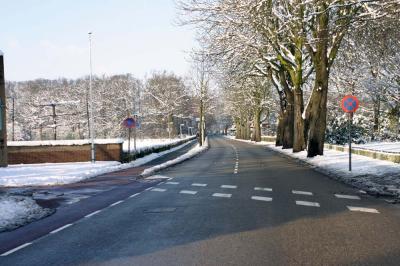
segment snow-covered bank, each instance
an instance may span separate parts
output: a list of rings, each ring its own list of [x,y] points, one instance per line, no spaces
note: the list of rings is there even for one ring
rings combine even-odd
[[[208,149],[209,145],[208,144],[208,138],[206,138],[206,140],[203,146],[201,146],[198,144],[193,148],[186,153],[172,160],[168,161],[164,163],[144,170],[142,174],[142,176],[148,176],[153,174],[156,172],[171,166],[182,162],[193,157],[198,154]]]
[[[360,149],[364,149],[382,152],[393,153],[400,153],[400,142],[372,142],[370,143],[353,145],[353,147]]]
[[[237,140],[257,145],[261,145],[280,153],[306,163],[315,169],[343,182],[364,190],[371,194],[380,195],[388,195],[400,197],[400,164],[375,159],[359,155],[352,155],[352,172],[348,171],[348,153],[334,150],[329,150],[325,149],[323,156],[317,156],[313,158],[308,158],[306,151],[296,153],[292,153],[292,149],[283,149],[280,147],[275,147],[271,142],[261,142],[257,143],[245,140]]]
[[[0,168],[0,186],[29,186],[52,185],[56,185],[72,183],[107,173],[142,165],[166,154],[177,150],[194,142],[190,141],[168,150],[158,153],[154,153],[138,159],[129,163],[122,164],[119,162],[112,161],[104,162],[99,161],[94,164],[89,162],[69,163],[53,163],[41,164],[19,165],[11,165],[5,168]]]
[[[18,227],[28,223],[42,218],[54,212],[54,210],[49,209],[45,209],[36,204],[36,203],[32,198],[28,197],[21,196],[1,195],[0,198],[0,232],[14,229]]]

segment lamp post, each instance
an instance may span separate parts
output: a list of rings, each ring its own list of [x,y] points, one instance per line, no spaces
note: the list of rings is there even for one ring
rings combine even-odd
[[[89,90],[90,114],[89,123],[90,121],[89,129],[90,127],[90,132],[91,152],[91,162],[95,164],[95,150],[94,135],[93,106],[93,101],[92,82],[92,32],[88,32],[89,39],[89,43],[90,63],[90,69],[89,86]]]
[[[8,162],[7,153],[7,138],[6,117],[6,102],[5,89],[4,68],[4,60],[2,51],[0,49],[0,167],[7,167]]]

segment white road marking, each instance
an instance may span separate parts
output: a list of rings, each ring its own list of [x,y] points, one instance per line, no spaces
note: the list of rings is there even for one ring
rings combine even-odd
[[[165,192],[166,190],[167,189],[154,188],[150,191],[161,192]]]
[[[162,185],[166,182],[161,182],[156,185],[160,186],[158,185]]]
[[[201,183],[193,183],[192,186],[205,187],[207,186],[207,184]]]
[[[189,194],[194,195],[198,192],[196,191],[186,190],[182,190],[178,193],[185,194]]]
[[[119,201],[118,201],[110,205],[110,207],[115,206],[123,202],[123,200]]]
[[[296,204],[299,205],[307,206],[316,207],[320,207],[320,204],[316,202],[300,201],[296,201]]]
[[[173,185],[177,185],[180,183],[178,182],[167,182],[164,184]]]
[[[145,189],[147,191],[153,188],[154,187],[149,187]]]
[[[132,195],[128,198],[132,198],[137,196],[141,194],[140,193],[136,193]]]
[[[173,179],[173,177],[171,177],[167,179],[168,181]]]
[[[6,256],[15,252],[28,246],[32,244],[33,243],[26,243],[24,244],[19,246],[4,253],[0,255],[1,256]]]
[[[101,210],[96,210],[98,211],[95,211],[85,216],[87,218],[91,217],[92,216],[101,212]]]
[[[347,206],[347,208],[351,211],[365,212],[370,213],[379,213],[379,211],[375,209],[371,208],[356,207],[352,206]]]
[[[259,191],[267,191],[272,192],[272,188],[262,187],[255,187],[254,190]]]
[[[272,201],[272,198],[270,197],[254,196],[252,196],[251,199],[255,200],[264,201],[268,201],[268,202]]]
[[[235,185],[221,185],[221,188],[227,188],[231,189],[235,189],[238,187]]]
[[[214,197],[222,197],[229,198],[233,195],[231,194],[219,193],[215,193],[211,195]]]
[[[311,192],[304,191],[292,190],[292,192],[293,194],[306,195],[312,196],[314,194]]]
[[[336,199],[337,198],[348,199],[360,200],[361,198],[359,196],[353,195],[347,195],[339,194],[335,194]]]
[[[73,225],[74,224],[68,224],[66,225],[65,225],[61,227],[50,232],[50,234],[53,234],[63,230]]]

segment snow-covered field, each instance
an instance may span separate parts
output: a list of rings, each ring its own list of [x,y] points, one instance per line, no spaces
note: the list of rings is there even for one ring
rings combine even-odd
[[[52,213],[54,211],[49,209],[45,209],[36,204],[36,202],[31,197],[3,195],[0,198],[0,232],[13,229],[32,221],[39,219]]]
[[[316,169],[344,182],[350,184],[374,194],[389,195],[393,195],[400,196],[400,164],[371,158],[359,155],[352,155],[352,171],[348,171],[348,153],[334,150],[324,149],[324,156],[317,156],[313,158],[308,158],[306,151],[296,153],[292,153],[292,149],[283,149],[280,147],[276,147],[272,142],[261,142],[257,143],[245,140],[237,140],[267,147],[273,150],[307,163]]]
[[[400,142],[371,142],[371,143],[355,145],[352,145],[356,148],[365,149],[383,152],[394,153],[400,153]]]
[[[110,161],[105,162],[99,161],[94,164],[89,162],[69,163],[55,163],[39,164],[11,165],[6,168],[0,168],[0,186],[27,186],[52,185],[72,183],[76,182],[106,173],[138,166],[142,165],[168,153],[172,152],[192,143],[192,140],[183,144],[168,150],[158,153],[154,153],[138,159],[129,163],[121,164],[120,162]]]
[[[191,138],[194,136],[187,136],[183,138],[165,139],[137,139],[136,142],[136,148],[138,152],[143,151],[150,148],[157,148],[169,145],[173,145],[177,143],[182,140]],[[123,141],[123,150],[124,152],[128,152],[128,140]],[[130,146],[130,151],[133,152],[134,150],[134,141],[135,140],[131,139]]]

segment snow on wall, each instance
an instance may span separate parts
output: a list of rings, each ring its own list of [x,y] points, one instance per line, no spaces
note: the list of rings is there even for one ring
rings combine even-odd
[[[83,139],[85,140],[57,140],[35,141],[8,141],[7,144],[9,146],[63,146],[82,145],[89,144],[92,142],[88,139]],[[122,139],[96,139],[94,144],[115,144],[122,143],[125,141]]]

